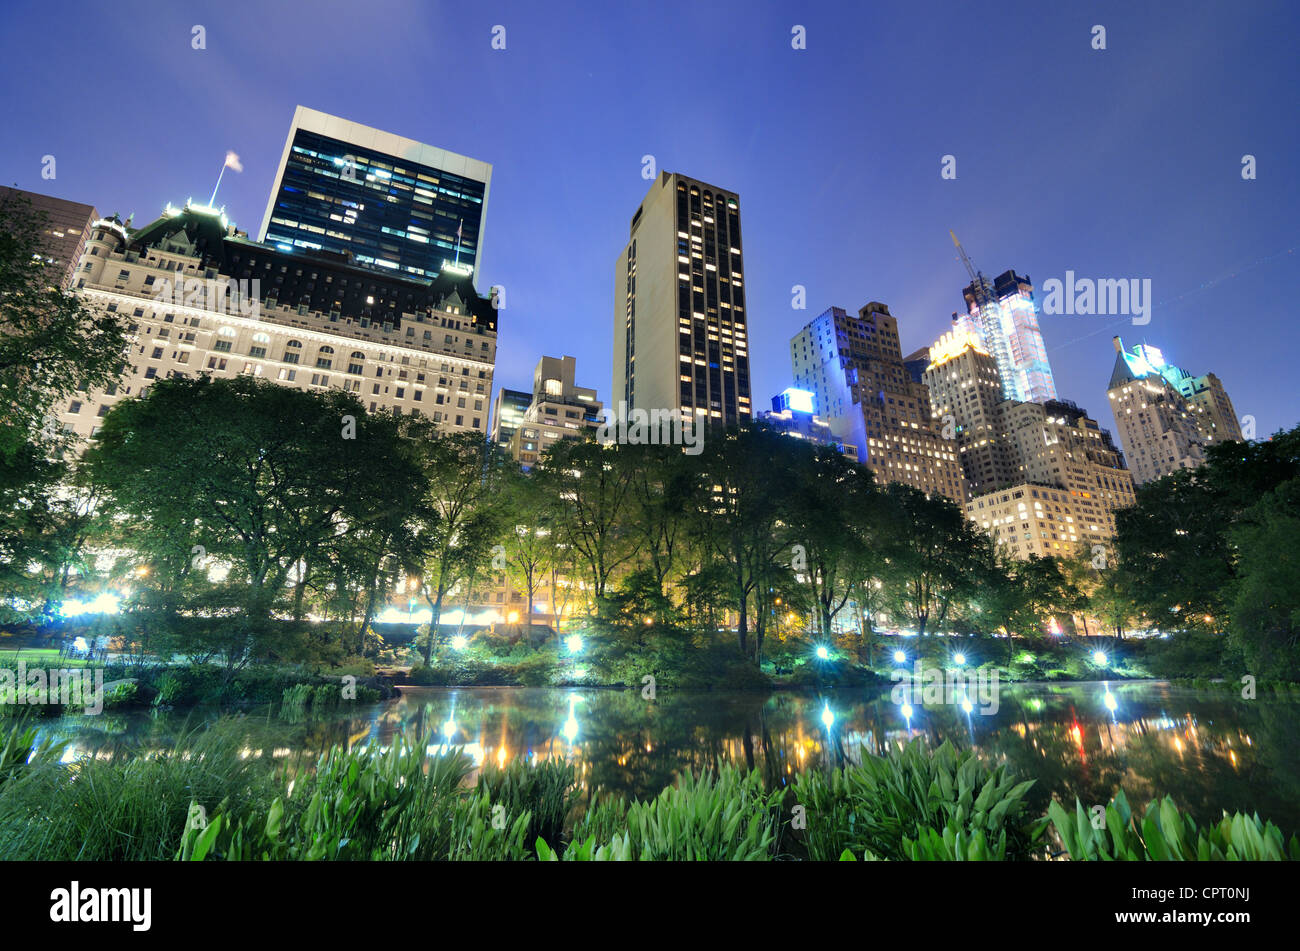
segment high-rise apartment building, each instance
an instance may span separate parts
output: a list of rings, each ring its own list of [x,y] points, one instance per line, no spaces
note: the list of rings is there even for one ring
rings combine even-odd
[[[260,231],[260,240],[289,249],[322,250],[348,254],[356,266],[429,281],[443,273],[471,277],[476,288],[482,264],[485,219],[492,169],[490,164],[298,105],[295,112]]]
[[[612,406],[625,401],[627,410],[681,410],[697,419],[729,425],[751,417],[748,328],[738,194],[678,174],[665,172],[656,179],[632,219],[629,240],[616,264]]]
[[[967,497],[954,439],[944,439],[934,426],[929,391],[924,384],[916,382],[904,364],[895,320],[884,303],[870,302],[855,317],[833,306],[809,323],[790,342],[795,386],[814,393],[815,404],[846,451],[855,452],[858,460],[869,467],[880,481],[909,484],[929,494],[943,495],[960,503]]]
[[[1142,343],[1126,350],[1118,336],[1113,339],[1117,356],[1107,391],[1120,436],[1138,484],[1149,482],[1180,469],[1195,468],[1205,461],[1204,448],[1213,443],[1242,440],[1242,433],[1231,402],[1218,378],[1212,372],[1199,377],[1166,362],[1160,350]]]
[[[972,497],[966,504],[967,516],[991,534],[1014,557],[1075,555],[1082,544],[1091,552],[1115,536],[1115,512],[1134,503],[1133,479],[1110,435],[1073,402],[1054,400],[1043,403],[1003,402],[999,408],[1006,444],[1017,466],[1015,482]]]
[[[0,216],[4,215],[9,204],[26,202],[31,212],[44,217],[44,225],[39,240],[40,251],[49,265],[55,268],[58,279],[53,282],[64,288],[68,287],[88,240],[93,222],[99,218],[94,206],[0,185]]]
[[[491,301],[476,294],[468,277],[444,273],[430,283],[362,269],[331,253],[284,250],[249,240],[215,209],[189,204],[183,209],[169,208],[154,222],[132,232],[116,219],[96,220],[74,283],[89,304],[120,316],[131,338],[126,376],[106,391],[79,395],[61,408],[59,419],[66,430],[89,437],[117,399],[141,395],[153,380],[175,375],[254,376],[303,389],[339,389],[353,394],[369,410],[430,417],[446,432],[487,432],[497,336],[497,312]]]
[[[952,331],[945,334],[928,350],[929,362],[923,374],[923,380],[929,390],[934,422],[941,436],[954,441],[966,480],[968,498],[1014,481],[1017,475],[1014,447],[1007,440],[1000,408],[1004,403],[1001,378],[994,358],[984,346],[979,336],[967,323],[959,322]]]
[[[996,361],[1002,380],[1004,398],[1025,402],[1044,402],[1058,397],[1040,328],[1030,280],[1009,269],[990,282],[979,273],[963,292],[968,314],[985,347]]]
[[[515,423],[509,446],[510,455],[527,470],[537,463],[548,449],[561,439],[585,438],[596,433],[602,422],[602,405],[594,388],[576,386],[576,359],[570,355],[559,358],[543,356],[535,369],[533,392],[520,420]]]

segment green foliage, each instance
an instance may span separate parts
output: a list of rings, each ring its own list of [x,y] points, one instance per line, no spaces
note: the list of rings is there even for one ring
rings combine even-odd
[[[478,780],[477,794],[495,806],[503,805],[506,818],[530,815],[524,842],[534,842],[540,837],[557,844],[561,843],[569,815],[578,798],[574,768],[571,764],[550,760],[534,764],[519,758],[503,768],[488,764],[483,767]]]
[[[429,759],[426,771],[425,744],[413,745],[399,734],[386,751],[372,746],[347,750],[336,746],[322,757],[315,771],[264,808],[247,809],[228,800],[223,802],[206,826],[187,824],[175,855],[183,859],[271,860],[442,859],[461,856],[457,850],[468,849],[477,856],[502,845],[496,829],[481,829],[482,811],[467,807],[458,791],[473,762],[459,750]],[[526,822],[516,833],[521,843]],[[457,828],[459,822],[473,828]]]
[[[1273,823],[1238,812],[1202,829],[1189,817],[1180,812],[1171,797],[1151,801],[1140,818],[1132,811],[1121,789],[1106,808],[1102,828],[1094,827],[1089,813],[1078,799],[1073,817],[1054,799],[1048,807],[1051,823],[1072,861],[1266,861],[1300,860],[1300,839],[1293,835],[1288,841]]]
[[[847,850],[853,853],[869,852],[887,859],[1027,859],[1041,831],[1026,817],[1024,798],[1034,781],[1015,782],[1004,765],[989,768],[972,750],[959,753],[947,742],[931,753],[919,739],[880,758],[864,751],[861,764],[833,770],[828,777],[814,770],[797,775],[793,785],[794,799],[805,809],[806,825],[799,840],[810,860],[832,860]]]
[[[705,770],[697,780],[688,771],[650,802],[634,802],[628,807],[626,822],[627,850],[638,860],[703,861],[767,861],[776,837],[780,792],[764,793],[758,773],[745,773],[726,763],[714,771]]]
[[[39,740],[36,728],[29,725],[26,717],[22,716],[7,725],[0,724],[0,735],[3,739],[0,749],[0,784],[28,769],[59,762],[67,745],[67,741],[58,741],[49,736]]]
[[[219,725],[187,734],[172,750],[107,761],[89,758],[64,766],[52,752],[30,762],[27,767],[0,784],[0,857],[23,861],[154,861],[170,859],[176,853],[191,801],[211,810],[224,800],[246,807],[271,801],[273,785],[269,772],[252,758],[240,756],[245,740],[237,733]]]

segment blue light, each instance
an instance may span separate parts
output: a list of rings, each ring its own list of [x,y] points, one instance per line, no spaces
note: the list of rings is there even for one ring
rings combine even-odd
[[[789,387],[782,392],[785,404],[791,411],[811,414],[815,413],[814,393],[799,388]]]
[[[893,658],[895,662],[900,664],[906,662],[906,653],[902,650],[896,650],[893,655]]]
[[[829,650],[824,646],[818,646],[816,649],[816,654],[819,659],[824,660],[829,659]]]

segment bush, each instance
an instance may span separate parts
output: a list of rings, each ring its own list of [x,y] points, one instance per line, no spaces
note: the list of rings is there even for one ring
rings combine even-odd
[[[947,741],[931,753],[919,739],[901,749],[893,749],[883,758],[864,752],[861,764],[834,770],[829,778],[814,770],[797,775],[792,787],[795,802],[816,818],[797,838],[810,860],[832,860],[845,853],[896,860],[980,858],[984,859],[1029,858],[1043,827],[1026,817],[1024,798],[1034,781],[1015,782],[1004,765],[989,768],[971,750],[959,753]]]

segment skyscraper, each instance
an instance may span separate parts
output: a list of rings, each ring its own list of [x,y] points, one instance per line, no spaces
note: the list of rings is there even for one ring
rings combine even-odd
[[[295,112],[261,228],[260,239],[286,250],[297,248],[349,254],[354,265],[430,281],[444,271],[471,276],[477,288],[482,261],[484,225],[492,168],[490,164],[298,105]]]
[[[968,517],[987,531],[1013,557],[1024,559],[1031,555],[1065,557],[1078,553],[1081,546],[1092,557],[1115,535],[1115,512],[1134,503],[1133,479],[1109,433],[1078,406],[1068,401],[1053,400],[1042,403],[1002,402],[998,410],[1005,444],[1017,468],[1014,482],[974,496],[965,504]]]
[[[978,273],[962,292],[968,313],[986,348],[994,357],[1000,372],[1005,398],[1025,402],[1042,402],[1058,398],[1040,329],[1030,280],[1009,269],[990,282]]]
[[[967,494],[954,440],[944,439],[934,426],[928,387],[915,381],[903,361],[895,319],[884,304],[871,301],[854,317],[833,306],[809,323],[790,342],[795,386],[813,393],[818,410],[847,451],[855,451],[858,461],[868,466],[881,482],[898,482],[963,503]]]
[[[930,361],[923,374],[923,381],[929,389],[934,421],[941,434],[954,440],[965,477],[968,494],[974,496],[1015,480],[1017,469],[1013,451],[1006,438],[999,408],[1004,402],[1001,379],[996,362],[968,323],[960,324],[943,336],[929,349]]]
[[[748,352],[748,316],[745,301],[739,200],[736,194],[675,173],[663,172],[654,183],[631,220],[630,237],[616,264],[612,405],[624,400],[629,410],[680,409],[696,418],[729,425],[751,416]]]
[[[1195,468],[1204,461],[1204,447],[1215,443],[1242,440],[1242,433],[1231,402],[1216,374],[1198,376],[1167,362],[1159,349],[1142,343],[1125,350],[1119,336],[1112,338],[1117,356],[1107,391],[1119,432],[1138,483],[1148,482],[1183,468]]]
[[[69,286],[90,234],[92,224],[99,217],[93,206],[0,185],[0,216],[4,213],[6,205],[11,202],[27,202],[31,212],[46,218],[39,240],[40,251],[49,265],[57,268],[58,280],[53,282],[65,288]]]

